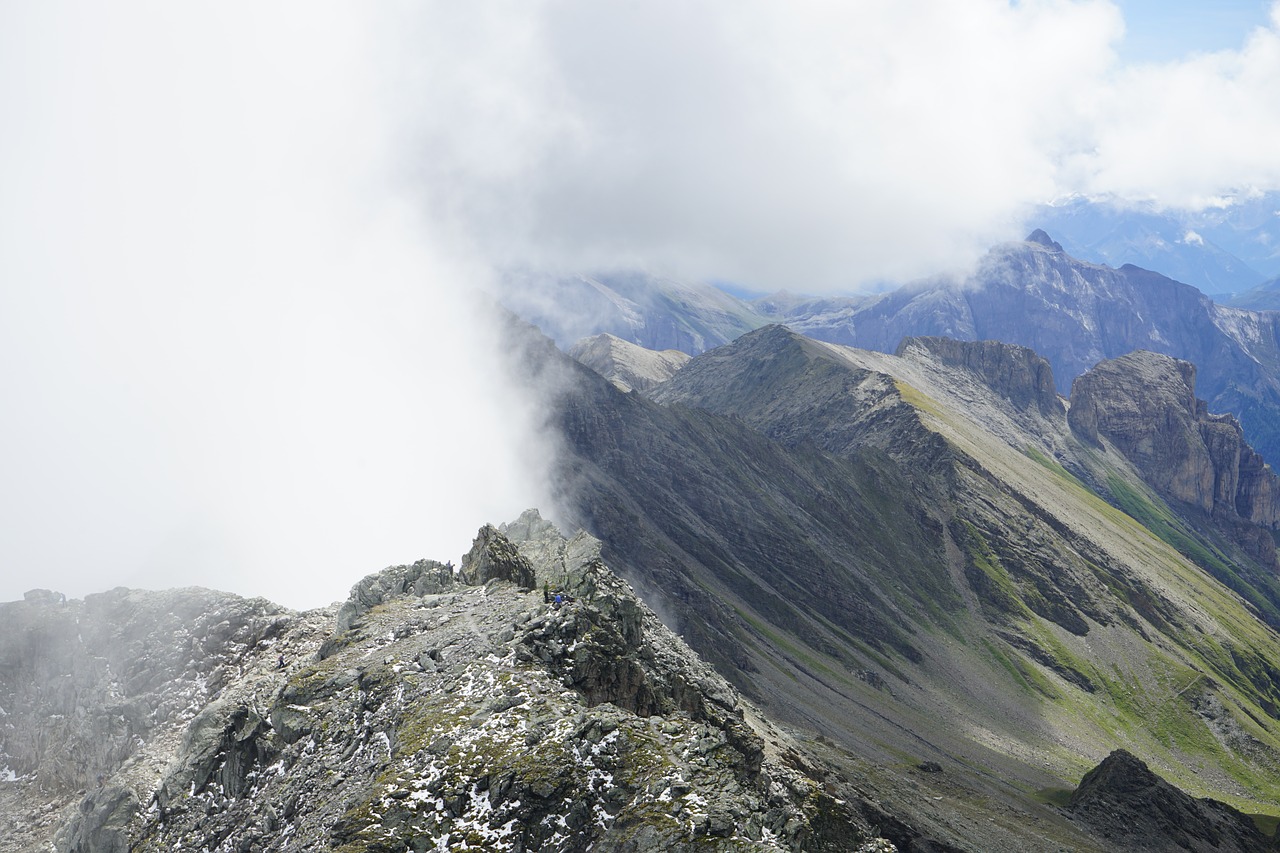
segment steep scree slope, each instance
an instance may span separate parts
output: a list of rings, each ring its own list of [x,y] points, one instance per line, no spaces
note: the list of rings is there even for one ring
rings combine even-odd
[[[867,773],[924,760],[947,768],[948,794],[998,801],[1011,811],[1003,842],[988,835],[985,849],[1054,849],[1065,829],[1033,804],[1035,791],[1064,787],[1117,746],[1136,750],[1182,786],[1258,811],[1275,807],[1280,766],[1280,641],[1255,610],[1160,537],[1107,502],[1100,484],[1121,483],[1172,519],[1178,517],[1104,438],[1098,446],[1079,439],[1043,391],[1044,367],[1025,350],[998,346],[969,354],[928,342],[908,342],[893,356],[824,344],[772,326],[696,358],[654,392],[657,405],[585,376],[561,398],[559,424],[572,454],[565,467],[583,524],[603,539],[606,557],[636,583],[691,643],[769,709],[830,738]],[[940,838],[963,839],[964,820],[902,794],[895,806]]]

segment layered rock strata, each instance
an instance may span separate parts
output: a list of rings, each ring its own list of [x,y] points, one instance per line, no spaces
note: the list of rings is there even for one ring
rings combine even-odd
[[[1076,379],[1072,388],[1069,422],[1075,433],[1094,443],[1104,437],[1133,463],[1150,485],[1163,495],[1213,514],[1240,519],[1272,529],[1280,528],[1280,480],[1245,440],[1240,425],[1233,416],[1208,413],[1206,402],[1195,397],[1196,367],[1188,362],[1144,350],[1104,361]]]

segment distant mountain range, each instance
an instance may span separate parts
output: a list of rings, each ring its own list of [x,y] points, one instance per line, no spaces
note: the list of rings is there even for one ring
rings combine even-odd
[[[1071,198],[1055,204],[1041,206],[1032,214],[1036,225],[1050,233],[1075,257],[1117,267],[1130,263],[1194,286],[1223,304],[1256,309],[1280,309],[1276,280],[1280,273],[1280,193],[1267,193],[1249,197],[1224,199],[1224,205],[1197,212],[1158,210],[1152,206],[1108,199]]]
[[[547,333],[566,349],[580,338],[606,332],[653,350],[677,348],[693,356],[769,323],[781,323],[814,339],[892,353],[906,336],[939,336],[965,340],[996,340],[1029,346],[1049,361],[1060,393],[1067,394],[1074,379],[1100,361],[1143,349],[1190,361],[1199,369],[1196,392],[1213,412],[1235,414],[1252,446],[1268,460],[1280,461],[1280,314],[1221,306],[1193,287],[1136,266],[1109,267],[1076,259],[1044,231],[1036,230],[1026,241],[994,247],[966,280],[938,277],[875,296],[811,298],[782,294],[747,302],[711,287],[638,275],[555,280],[550,287],[525,280],[503,301],[537,326],[540,317],[569,317],[551,322]]]

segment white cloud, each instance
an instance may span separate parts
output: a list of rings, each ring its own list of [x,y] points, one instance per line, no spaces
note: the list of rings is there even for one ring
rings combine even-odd
[[[1177,62],[1143,65],[1122,70],[1101,89],[1097,111],[1091,118],[1094,148],[1078,160],[1079,173],[1072,176],[1085,191],[1113,193],[1122,197],[1148,199],[1165,206],[1198,208],[1211,205],[1226,191],[1274,190],[1280,188],[1280,162],[1274,154],[1280,147],[1280,3],[1272,6],[1270,26],[1257,28],[1247,35],[1240,50],[1196,54]]]
[[[490,272],[421,217],[416,198],[394,191],[400,172],[374,43],[382,35],[355,5],[305,4],[256,8],[159,4],[24,8],[22,30],[7,28],[4,109],[0,253],[0,388],[7,414],[0,422],[0,601],[39,585],[78,595],[120,584],[155,587],[197,583],[309,606],[340,598],[365,572],[423,556],[457,560],[482,522],[503,520],[546,498],[535,409],[529,399],[501,379],[489,328],[474,315],[469,299]]]
[[[480,46],[517,45],[497,62],[485,48],[450,54],[458,73],[482,93],[501,91],[517,109],[484,109],[484,104],[425,112],[433,178],[455,185],[453,213],[474,224],[492,255],[575,267],[643,263],[685,275],[729,277],[759,286],[849,287],[869,278],[929,273],[1016,231],[1021,206],[1053,194],[1056,147],[1077,135],[1081,79],[1094,80],[1107,69],[1121,22],[1113,7],[1102,4],[1035,3],[1012,7],[1000,0],[965,3],[563,3],[521,6],[522,15],[435,22],[438,42],[452,43],[480,26],[494,29]],[[489,151],[481,163],[515,164],[507,146],[520,146],[518,168],[485,170],[456,149]]]
[[[861,2],[511,0],[492,3],[49,3],[0,5],[0,388],[8,415],[0,421],[1,599],[41,584],[76,594],[113,583],[170,584],[196,578],[246,591],[331,598],[366,570],[418,556],[456,557],[475,526],[541,500],[538,473],[523,467],[537,415],[520,396],[493,402],[493,365],[478,363],[477,328],[459,298],[503,263],[568,270],[637,266],[682,277],[718,277],[761,288],[842,289],[971,263],[992,241],[1022,236],[1028,206],[1068,192],[1112,193],[1172,205],[1210,204],[1227,193],[1280,188],[1280,11],[1233,50],[1161,65],[1120,68],[1114,49],[1124,32],[1120,12],[1105,0],[868,0]],[[70,566],[101,573],[74,579]]]
[[[1118,66],[1115,51],[1125,26],[1113,3],[996,0],[835,3],[714,2],[622,4],[567,0],[556,3],[521,3],[494,13],[437,15],[427,27],[432,67],[450,71],[421,77],[430,109],[418,113],[426,182],[449,187],[447,213],[479,236],[492,258],[565,267],[641,265],[679,276],[730,278],[761,288],[845,289],[886,277],[900,279],[970,262],[993,241],[1022,236],[1028,206],[1069,193],[1116,194],[1166,205],[1201,206],[1234,192],[1280,187],[1275,156],[1280,117],[1275,26],[1255,30],[1237,51],[1193,55],[1181,62],[1128,68]]]

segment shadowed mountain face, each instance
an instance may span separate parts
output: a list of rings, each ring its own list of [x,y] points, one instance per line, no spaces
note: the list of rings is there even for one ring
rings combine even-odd
[[[988,342],[905,341],[894,356],[818,342],[771,326],[694,359],[647,398],[620,394],[596,377],[579,377],[562,399],[557,422],[568,449],[565,471],[578,520],[602,539],[607,557],[633,580],[682,635],[750,695],[784,718],[817,730],[862,762],[934,761],[971,795],[995,798],[1031,821],[1046,819],[1024,792],[1064,787],[1116,747],[1135,749],[1196,795],[1208,794],[1257,810],[1279,793],[1280,737],[1280,640],[1259,615],[1277,606],[1272,569],[1236,537],[1241,530],[1266,532],[1248,519],[1193,518],[1149,482],[1152,475],[1102,432],[1084,437],[1072,430],[1045,361],[1025,348]],[[955,828],[929,823],[928,808],[899,789],[897,807],[941,838],[956,839]],[[1222,567],[1251,602],[1244,601],[1213,574]],[[1046,825],[1031,850],[1038,848],[1062,828]],[[1190,766],[1214,767],[1209,775],[1187,772]]]
[[[1272,839],[1265,836],[1249,818],[1226,804],[1210,799],[1195,799],[1178,790],[1153,773],[1141,760],[1124,750],[1117,750],[1084,777],[1070,799],[1069,807],[1072,813],[1127,851],[1165,851],[1175,849],[1221,853],[1260,853],[1275,849]]]

